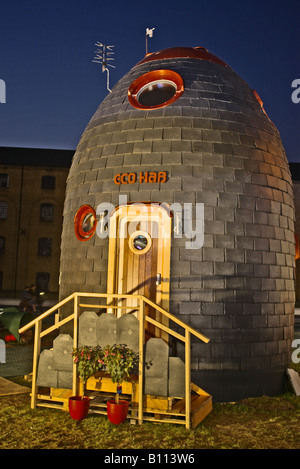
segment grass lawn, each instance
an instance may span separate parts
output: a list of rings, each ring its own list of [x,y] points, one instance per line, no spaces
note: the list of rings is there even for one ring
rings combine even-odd
[[[30,409],[30,394],[14,395],[0,397],[0,449],[143,449],[179,450],[212,449],[300,449],[300,399],[291,392],[278,397],[249,398],[233,404],[215,404],[212,412],[194,429],[187,431],[183,425],[169,424],[157,424],[146,422],[141,426],[127,422],[118,426],[111,424],[105,416],[97,414],[89,414],[87,418],[81,421],[73,421],[68,413],[60,410],[39,407],[35,410]],[[13,379],[20,384],[27,385],[23,379]]]
[[[30,407],[30,394],[0,396],[0,449],[85,449],[126,450],[156,449],[165,450],[226,449],[300,449],[300,397],[295,396],[291,389],[289,393],[276,397],[249,398],[236,403],[213,404],[213,410],[195,429],[186,430],[184,425],[145,423],[141,426],[132,424],[128,421],[118,426],[111,424],[105,416],[97,414],[89,414],[87,418],[81,421],[73,421],[68,413],[60,410],[38,407],[33,411]],[[32,386],[22,378],[8,378],[22,385]],[[300,363],[290,365],[300,376]]]

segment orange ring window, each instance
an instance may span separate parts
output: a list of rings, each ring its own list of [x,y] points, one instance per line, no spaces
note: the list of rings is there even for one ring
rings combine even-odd
[[[95,209],[88,205],[84,205],[79,208],[76,214],[74,220],[74,224],[75,234],[78,240],[82,241],[86,241],[90,239],[94,234],[96,230],[97,222]]]
[[[184,90],[184,85],[182,77],[176,72],[169,70],[155,70],[142,75],[132,82],[128,90],[128,98],[131,105],[139,109],[155,109],[167,106],[177,100],[182,94]]]

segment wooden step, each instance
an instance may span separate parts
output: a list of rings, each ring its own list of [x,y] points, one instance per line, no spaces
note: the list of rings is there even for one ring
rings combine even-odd
[[[143,421],[150,421],[160,423],[186,424],[185,403],[185,398],[168,397],[145,395],[143,397]],[[98,376],[89,381],[89,388],[91,400],[90,407],[90,412],[106,415],[106,401],[115,395],[115,386],[107,376],[104,375]],[[194,428],[212,411],[212,396],[191,382],[191,406],[190,419],[191,427]],[[50,395],[37,394],[37,397],[40,402],[36,405],[61,409],[65,411],[68,410],[68,399],[72,394],[72,390],[68,389],[50,388]],[[122,393],[130,402],[128,418],[133,421],[138,419],[138,382],[126,383],[125,390],[127,391]]]
[[[193,400],[192,404],[191,413],[191,424],[192,428],[194,428],[211,412],[213,408],[212,403],[212,396],[207,396],[209,397],[204,398],[204,396],[198,396],[197,399]]]

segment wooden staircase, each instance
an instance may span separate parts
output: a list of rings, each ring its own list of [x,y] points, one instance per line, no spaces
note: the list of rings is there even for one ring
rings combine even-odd
[[[142,295],[130,295],[140,302],[137,317],[139,321],[139,369],[137,375],[133,375],[131,381],[122,383],[122,398],[128,399],[130,403],[128,417],[132,423],[141,424],[145,421],[180,424],[184,424],[187,429],[196,427],[212,410],[212,396],[191,382],[190,334],[207,343],[209,339]],[[81,307],[88,308],[95,308],[95,305],[81,304],[82,298],[91,297],[99,299],[106,299],[108,304],[97,304],[99,308],[108,310],[119,306],[112,306],[111,301],[112,297],[119,299],[129,295],[109,294],[74,293],[50,309],[19,330],[20,334],[35,326],[35,334],[32,379],[31,408],[38,406],[54,407],[68,412],[68,400],[70,396],[80,394],[80,384],[77,377],[77,368],[75,363],[73,367],[73,384],[72,389],[49,388],[41,390],[37,383],[37,373],[42,337],[52,332],[72,319],[74,324],[73,333],[73,347],[78,348],[78,322]],[[144,394],[144,359],[145,325],[147,321],[183,342],[185,346],[185,397],[168,396],[168,397]],[[90,395],[91,399],[90,412],[106,415],[106,401],[116,393],[116,384],[112,383],[110,377],[103,372],[98,372],[87,381],[86,389]],[[163,316],[171,320],[184,329],[184,335],[174,331],[165,325],[154,320],[145,314],[145,304],[157,309]],[[59,316],[56,316],[55,324],[42,331],[42,321],[51,314],[58,312],[61,307],[73,301],[73,313],[66,318],[59,320]],[[121,311],[124,313],[124,306]]]
[[[168,397],[145,395],[143,397],[143,421],[147,421],[159,423],[186,424],[186,402],[185,398]],[[87,393],[91,400],[89,413],[93,413],[106,415],[106,401],[114,397],[116,389],[109,376],[102,372],[98,372],[97,374],[89,379],[86,387]],[[207,393],[196,385],[191,382],[191,396],[190,427],[195,428],[212,410],[212,396]],[[50,394],[37,394],[37,406],[53,408],[68,411],[68,400],[73,394],[71,389],[50,388]],[[138,399],[139,389],[138,376],[134,375],[131,382],[126,382],[122,383],[122,398],[129,401],[129,407],[128,418],[131,423],[137,423],[138,419]]]

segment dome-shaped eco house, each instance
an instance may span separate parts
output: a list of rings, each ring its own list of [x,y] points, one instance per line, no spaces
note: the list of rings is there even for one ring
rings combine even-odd
[[[259,96],[224,62],[203,48],[178,47],[149,54],[123,77],[102,102],[86,128],[74,156],[67,183],[61,248],[60,295],[61,300],[74,292],[84,292],[142,294],[209,338],[209,343],[192,340],[191,351],[192,381],[210,393],[217,400],[233,400],[266,394],[275,395],[285,390],[285,369],[289,366],[294,317],[294,212],[292,184],[287,159],[278,131],[265,113]],[[181,347],[174,339],[169,342],[171,352],[180,356]],[[121,303],[125,309],[135,308],[135,300],[129,297]],[[147,332],[150,338],[155,336],[155,324],[152,320]],[[151,319],[159,320],[155,312]]]

